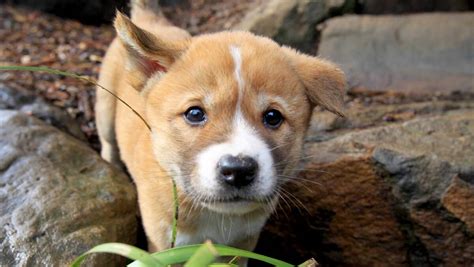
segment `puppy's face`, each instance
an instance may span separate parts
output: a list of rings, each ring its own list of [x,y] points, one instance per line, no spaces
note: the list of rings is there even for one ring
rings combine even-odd
[[[160,80],[148,86],[147,117],[153,126],[155,155],[160,164],[173,174],[183,190],[191,197],[211,209],[221,212],[230,212],[241,213],[247,212],[274,199],[278,187],[295,168],[310,113],[310,104],[303,87],[278,46],[266,40],[261,40],[248,34],[229,33],[196,38],[188,49]]]
[[[153,47],[159,42],[158,38],[131,25],[129,21],[119,18],[116,25],[124,43],[129,46],[131,68],[141,68],[142,82],[137,86],[147,100],[146,118],[152,126],[154,151],[156,160],[174,178],[183,192],[194,202],[221,213],[243,214],[274,203],[281,185],[294,175],[312,109],[316,103],[336,112],[341,108],[344,80],[342,74],[329,63],[299,54],[287,48],[283,48],[268,39],[241,32],[212,34],[194,38],[180,44],[170,44],[166,47]],[[129,31],[142,31],[132,36]],[[148,37],[143,39],[139,35]]]

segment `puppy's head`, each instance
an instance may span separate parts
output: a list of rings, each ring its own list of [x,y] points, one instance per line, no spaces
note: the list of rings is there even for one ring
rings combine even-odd
[[[195,37],[177,42],[161,37],[139,28],[126,18],[119,15],[115,24],[120,38],[127,49],[128,65],[131,85],[146,98],[146,118],[152,126],[154,151],[157,162],[176,179],[180,189],[189,199],[212,210],[223,213],[243,214],[273,204],[282,184],[293,176],[298,165],[304,137],[313,107],[318,104],[337,114],[342,114],[345,80],[341,71],[331,63],[317,58],[301,54],[289,48],[281,47],[269,39],[242,32],[227,32]]]

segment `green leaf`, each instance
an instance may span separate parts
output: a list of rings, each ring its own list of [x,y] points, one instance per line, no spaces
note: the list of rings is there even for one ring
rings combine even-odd
[[[204,244],[199,247],[196,251],[189,259],[184,266],[187,267],[198,267],[207,266],[213,262],[218,256],[219,255],[217,251],[210,241],[206,241]]]
[[[71,265],[71,267],[79,267],[87,255],[94,253],[111,253],[120,255],[136,261],[141,263],[140,267],[141,266],[152,267],[162,267],[166,266],[157,259],[147,252],[143,250],[130,245],[119,243],[107,243],[96,246],[75,259],[75,260]]]
[[[162,264],[167,265],[182,263],[186,262],[196,251],[202,245],[189,245],[166,250],[159,252],[153,253],[152,256],[159,260]],[[213,245],[219,254],[219,256],[236,256],[248,258],[257,260],[271,264],[278,267],[293,267],[294,265],[269,257],[255,253],[243,250],[222,245]],[[136,261],[128,265],[130,267],[142,267],[146,266],[140,262]]]

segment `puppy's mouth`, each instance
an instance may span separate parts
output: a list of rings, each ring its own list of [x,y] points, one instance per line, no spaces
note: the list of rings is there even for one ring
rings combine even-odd
[[[235,197],[225,198],[217,198],[209,200],[205,200],[201,202],[207,203],[211,203],[209,204],[216,203],[231,203],[246,202],[250,202],[265,203],[265,200],[263,199],[259,199],[243,197],[239,196],[233,196]],[[267,197],[265,199],[270,199],[273,197]]]
[[[276,195],[273,195],[262,198],[253,198],[247,197],[237,196],[226,198],[214,198],[209,200],[205,200],[201,201],[201,204],[209,209],[219,213],[230,214],[235,214],[240,215],[244,214],[249,213],[256,210],[261,209],[267,210],[269,205],[270,207],[276,204]]]

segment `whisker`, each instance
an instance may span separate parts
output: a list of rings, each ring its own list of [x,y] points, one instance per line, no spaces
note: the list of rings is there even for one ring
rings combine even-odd
[[[300,209],[299,207],[303,208],[307,213],[308,214],[310,214],[309,210],[307,208],[299,199],[289,192],[284,189],[285,188],[280,187],[281,192],[285,194],[294,205],[298,210],[301,213],[299,214],[303,214]]]
[[[304,183],[308,183],[313,184],[319,186],[323,186],[323,184],[316,181],[311,180],[299,177],[293,176],[278,175],[278,176],[276,177],[281,178],[286,181],[291,181]]]
[[[278,145],[271,148],[270,148],[269,152],[270,150],[270,152],[274,150],[285,146],[289,144],[287,143],[283,143],[285,144]]]
[[[281,165],[285,165],[291,163],[303,162],[304,160],[314,158],[319,156],[321,155],[309,155],[305,156],[301,156],[291,160],[284,160],[280,161],[273,165],[276,166]]]
[[[306,185],[304,181],[299,181],[291,179],[286,179],[286,180],[284,179],[283,181],[288,183],[292,183],[298,186],[300,186],[302,187],[306,190],[311,193],[315,192],[316,191],[312,189]],[[320,186],[319,184],[316,185]]]
[[[313,172],[318,173],[331,174],[335,174],[328,171],[318,169],[304,168],[300,168],[298,169],[284,169],[287,171],[305,172]]]
[[[287,202],[286,197],[286,196],[282,194],[279,190],[277,190],[277,194],[279,199],[280,199],[285,203],[289,210],[291,210],[291,205]],[[281,202],[278,202],[278,204],[281,208],[280,209],[283,213],[284,214],[286,219],[289,219],[289,217],[287,213],[286,212],[285,208]]]

